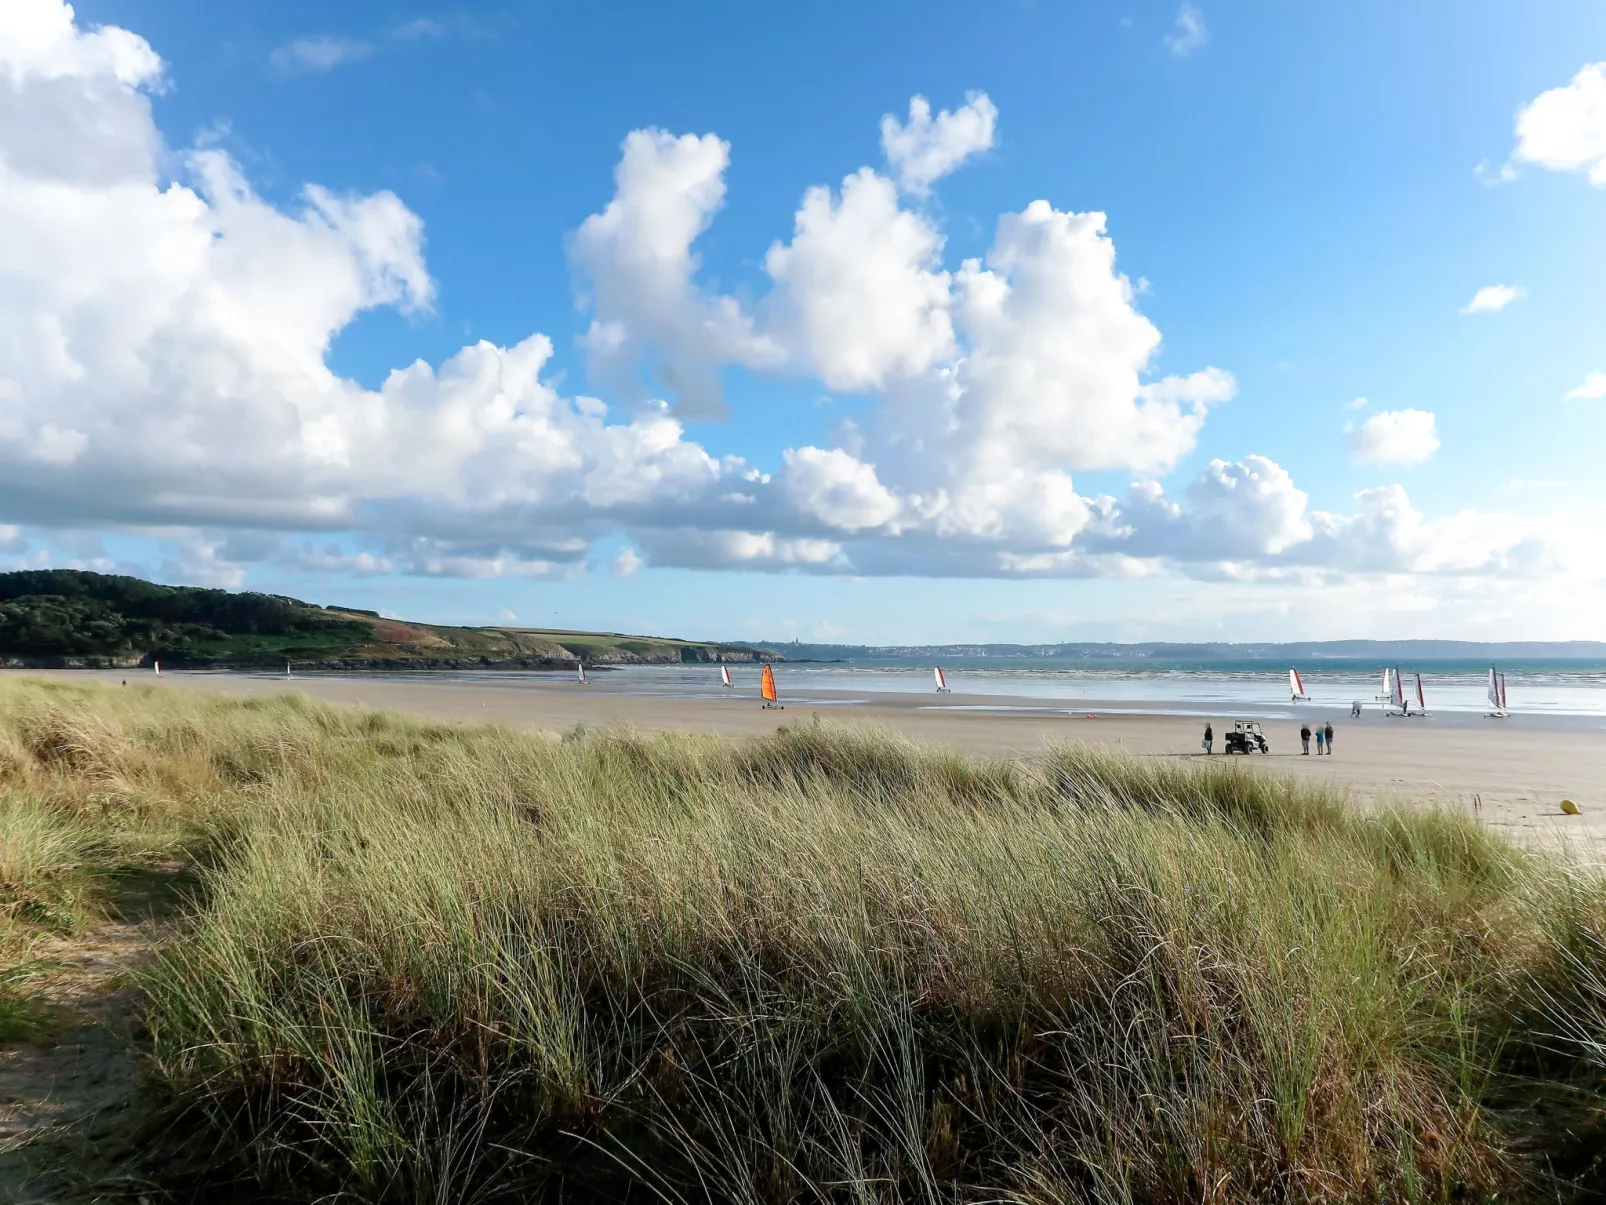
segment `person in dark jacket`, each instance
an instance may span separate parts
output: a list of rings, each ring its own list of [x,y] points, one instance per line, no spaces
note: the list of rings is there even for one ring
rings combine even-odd
[[[1325,726],[1324,732],[1326,744],[1326,752],[1328,756],[1332,755],[1333,749],[1334,730],[1330,721]]]
[[[1202,746],[1207,755],[1211,754],[1213,742],[1213,730],[1211,725],[1208,721],[1203,734]]]
[[[1308,724],[1302,724],[1300,732],[1300,737],[1302,745],[1302,755],[1309,755],[1309,744],[1311,736],[1311,730]]]

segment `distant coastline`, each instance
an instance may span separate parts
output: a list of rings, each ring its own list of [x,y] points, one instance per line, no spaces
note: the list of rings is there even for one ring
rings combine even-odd
[[[1606,661],[1606,641],[1526,641],[1482,642],[1432,639],[1378,640],[1355,639],[1313,642],[1144,642],[1140,643],[1082,642],[1024,644],[963,642],[919,645],[856,645],[777,640],[759,642],[783,654],[788,662],[848,662],[870,659],[883,661],[944,659],[1059,660],[1089,663],[1156,662],[1209,665],[1227,662],[1318,662],[1346,660],[1449,662],[1500,660],[1545,661]]]

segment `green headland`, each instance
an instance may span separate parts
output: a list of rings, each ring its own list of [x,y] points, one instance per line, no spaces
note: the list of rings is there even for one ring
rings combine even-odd
[[[305,669],[568,668],[580,663],[604,665],[779,660],[779,655],[761,647],[625,634],[509,627],[444,626],[405,621],[362,609],[310,603],[287,596],[157,584],[133,577],[56,569],[0,573],[0,665],[18,667],[130,668],[158,661],[174,667],[276,668],[288,663]]]

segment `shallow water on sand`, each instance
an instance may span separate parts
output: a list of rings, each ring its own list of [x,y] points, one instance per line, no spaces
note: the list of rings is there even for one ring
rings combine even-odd
[[[1277,718],[1306,710],[1347,712],[1356,700],[1369,712],[1378,712],[1381,668],[1373,664],[1337,663],[1299,667],[1310,702],[1292,709],[1285,667],[1256,664],[1093,666],[1023,660],[942,660],[952,694],[935,693],[930,663],[782,663],[775,668],[782,695],[821,706],[847,706],[866,701],[858,695],[923,695],[920,706],[961,710],[1006,708],[973,701],[976,695],[1031,701],[1042,708],[1076,710],[1097,705],[1111,713],[1205,715],[1231,708]],[[1503,666],[1510,708],[1516,717],[1606,717],[1606,662],[1550,662]],[[717,665],[686,665],[594,668],[593,689],[626,694],[694,699],[758,693],[758,666],[731,664],[732,688],[722,688]],[[1414,708],[1418,672],[1429,711],[1473,717],[1487,711],[1487,665],[1425,663],[1400,667]],[[548,686],[571,676],[562,672],[487,670],[386,675],[514,689]]]

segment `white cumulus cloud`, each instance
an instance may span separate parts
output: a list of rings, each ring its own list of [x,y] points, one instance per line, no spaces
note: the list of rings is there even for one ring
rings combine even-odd
[[[998,110],[984,92],[969,92],[965,104],[953,111],[943,109],[933,118],[927,98],[917,95],[910,100],[908,120],[905,124],[889,113],[881,119],[881,143],[884,155],[903,189],[917,196],[925,196],[934,182],[953,171],[970,157],[993,147]]]
[[[1144,564],[1171,563],[1190,575],[1217,581],[1335,583],[1350,575],[1490,575],[1523,579],[1567,568],[1583,577],[1600,577],[1606,568],[1598,551],[1580,558],[1578,549],[1592,547],[1551,519],[1537,520],[1470,510],[1435,520],[1422,515],[1399,483],[1363,490],[1355,496],[1356,510],[1347,514],[1308,510],[1308,497],[1281,466],[1263,457],[1249,456],[1238,462],[1214,461],[1186,487],[1187,506],[1170,502],[1157,482],[1137,482],[1124,502],[1100,499],[1099,516],[1080,545],[1087,560],[1123,556]]]
[[[1516,124],[1517,142],[1513,158],[1558,171],[1584,170],[1595,187],[1606,187],[1606,61],[1584,66],[1568,84],[1542,93],[1520,111]]]
[[[798,569],[844,571],[840,543],[826,539],[781,537],[772,532],[735,529],[655,528],[638,533],[638,540],[652,563],[689,568],[712,569],[733,568],[766,571]]]
[[[899,510],[898,500],[879,482],[874,466],[860,461],[840,449],[825,450],[814,447],[806,447],[785,453],[786,469],[783,478],[785,491],[798,512],[818,519],[829,527],[849,532],[882,526],[892,520]]]
[[[1239,555],[1276,555],[1311,538],[1312,530],[1304,514],[1309,495],[1295,487],[1292,477],[1283,467],[1264,457],[1250,456],[1234,464],[1215,459],[1187,489],[1196,528],[1200,529],[1207,546],[1235,545]]]
[[[923,215],[901,209],[891,181],[865,168],[844,180],[839,202],[826,187],[809,189],[797,213],[793,243],[772,245],[764,265],[777,286],[772,297],[773,331],[829,388],[847,390],[879,389],[891,375],[913,376],[954,353],[949,274],[940,269],[941,235]]]
[[[613,575],[619,579],[626,580],[634,577],[645,566],[645,561],[634,548],[627,546],[619,551],[613,561],[612,568]]]
[[[1402,485],[1392,484],[1357,493],[1358,512],[1345,515],[1319,512],[1310,516],[1316,535],[1308,545],[1294,550],[1295,559],[1336,572],[1453,574],[1458,573],[1520,574],[1542,566],[1538,563],[1550,554],[1551,545],[1541,523],[1496,513],[1468,511],[1436,520],[1428,519],[1413,505]]]
[[[1160,342],[1160,331],[1134,307],[1131,282],[1115,269],[1115,247],[1106,233],[1105,214],[1061,212],[1038,200],[1019,213],[1001,216],[993,246],[984,260],[966,261],[957,276],[956,322],[968,351],[948,381],[953,445],[975,462],[1078,469],[1128,467],[1156,471],[1166,469],[1191,450],[1210,406],[1234,395],[1232,376],[1215,369],[1147,384],[1142,379]]]
[[[1161,557],[1183,562],[1209,562],[1274,559],[1312,538],[1313,530],[1306,512],[1308,495],[1296,487],[1288,471],[1267,457],[1249,456],[1236,463],[1215,459],[1186,487],[1187,507],[1170,501],[1157,481],[1135,482],[1123,503],[1105,499],[1087,544],[1101,551],[1117,551],[1136,557]]]
[[[1606,372],[1592,372],[1587,374],[1583,382],[1578,386],[1567,392],[1565,396],[1569,400],[1596,400],[1606,397]]]
[[[634,131],[626,138],[616,173],[616,194],[604,210],[584,221],[572,240],[571,253],[590,281],[589,301],[595,316],[583,343],[599,381],[632,403],[646,400],[657,387],[674,393],[684,414],[722,415],[726,407],[714,366],[725,361],[761,366],[776,361],[777,353],[754,332],[752,320],[732,298],[706,294],[693,281],[700,263],[691,248],[723,204],[730,146],[715,136],[674,135],[656,129]],[[651,384],[637,371],[649,353],[655,353]]]
[[[1525,291],[1521,286],[1499,285],[1492,285],[1479,288],[1471,299],[1459,312],[1464,315],[1498,312],[1513,302],[1525,296]]]
[[[632,372],[659,362],[694,363],[709,374],[760,346],[765,370],[814,375],[830,388],[870,393],[879,403],[863,423],[842,425],[843,448],[792,448],[778,480],[729,490],[718,497],[754,507],[741,529],[752,539],[656,541],[636,530],[632,536],[649,556],[731,561],[785,562],[750,524],[766,521],[806,538],[833,539],[855,533],[852,555],[892,573],[944,565],[997,573],[1024,551],[1066,549],[1089,522],[1089,503],[1076,492],[1070,470],[1116,467],[1163,471],[1192,448],[1210,407],[1233,397],[1237,383],[1219,368],[1151,380],[1160,333],[1136,308],[1132,283],[1118,271],[1103,214],[1064,213],[1041,201],[1000,219],[991,251],[951,273],[942,267],[943,236],[928,215],[903,207],[895,183],[867,167],[846,177],[839,195],[822,186],[805,191],[791,243],[774,243],[764,261],[773,289],[746,309],[701,288],[691,246],[723,199],[724,143],[654,133],[649,144],[628,138],[624,157],[652,152],[639,179],[622,163],[616,199],[575,238],[577,265],[602,267],[593,289],[599,318],[587,344],[602,334]],[[615,237],[626,212],[675,215],[662,239]],[[721,349],[708,340],[710,305],[742,336]],[[619,256],[615,248],[646,246],[655,254]],[[702,316],[693,330],[683,324],[687,313]]]
[[[1431,412],[1414,409],[1397,411],[1385,411],[1371,417],[1350,434],[1351,453],[1356,462],[1362,464],[1409,466],[1425,462],[1440,448],[1436,426],[1436,416]]]

